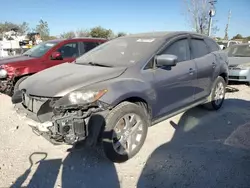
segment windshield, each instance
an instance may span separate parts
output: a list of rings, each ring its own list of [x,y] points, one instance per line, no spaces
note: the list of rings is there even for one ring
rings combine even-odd
[[[25,55],[32,57],[40,57],[42,56],[47,52],[59,42],[42,42],[44,43],[40,43],[40,44],[35,46],[29,50],[22,54]]]
[[[162,39],[158,38],[144,38],[126,37],[124,38],[117,38],[107,42],[93,49],[77,59],[75,63],[80,64],[96,64],[109,66],[113,67],[120,66],[129,66],[136,63],[141,60],[145,58],[148,58],[155,50],[159,48],[159,46],[163,41]]]
[[[250,57],[250,45],[239,45],[237,46],[233,46],[228,49],[228,57]]]

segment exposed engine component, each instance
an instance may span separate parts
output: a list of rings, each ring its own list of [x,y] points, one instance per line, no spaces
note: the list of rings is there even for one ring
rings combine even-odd
[[[54,126],[53,131],[54,135],[61,135],[66,143],[71,144],[75,143],[77,141],[83,140],[88,134],[88,132],[85,120],[83,119],[82,112],[80,111],[76,112],[67,113],[63,116],[56,118],[58,117],[54,117]]]

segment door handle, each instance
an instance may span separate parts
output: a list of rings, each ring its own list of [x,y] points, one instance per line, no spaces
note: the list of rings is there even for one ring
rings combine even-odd
[[[191,68],[189,70],[189,74],[192,75],[193,75],[195,70]]]
[[[214,61],[212,64],[212,65],[213,70],[216,66],[216,63]]]

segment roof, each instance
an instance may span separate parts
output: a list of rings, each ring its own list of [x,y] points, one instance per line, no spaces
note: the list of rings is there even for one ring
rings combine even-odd
[[[76,38],[71,38],[71,40],[74,39],[85,39],[90,40],[88,39],[99,40],[108,40],[104,38],[88,37],[74,37]]]
[[[166,31],[158,31],[156,32],[150,32],[144,33],[132,34],[125,36],[123,36],[123,38],[138,37],[146,37],[163,38],[167,38],[176,36],[186,34],[193,34],[202,36],[206,36],[195,32],[187,31],[168,31],[170,32]]]
[[[61,42],[67,40],[78,40],[80,39],[83,40],[81,39],[85,40],[83,39],[90,40],[105,40],[105,41],[108,39],[101,38],[87,37],[76,37],[78,38],[73,38],[63,39],[59,39],[49,40],[49,42]]]

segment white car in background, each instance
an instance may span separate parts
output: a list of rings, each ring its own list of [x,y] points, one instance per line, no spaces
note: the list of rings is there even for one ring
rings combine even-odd
[[[246,83],[250,84],[250,44],[248,43],[242,43],[244,44],[240,44],[234,45],[226,49],[228,55],[229,63],[229,81],[245,82]]]
[[[221,41],[218,41],[217,44],[219,45],[222,50],[227,49],[225,48],[231,47],[231,46],[236,44],[240,44],[240,42],[236,41],[230,41],[225,40]]]

